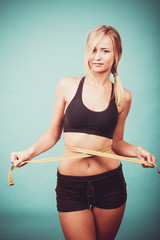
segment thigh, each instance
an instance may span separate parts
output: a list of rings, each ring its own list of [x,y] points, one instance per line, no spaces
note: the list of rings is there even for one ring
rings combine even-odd
[[[87,210],[78,211],[68,212],[59,212],[59,215],[60,221],[64,235],[66,240],[96,240],[95,226],[94,219],[92,211],[87,209]]]
[[[96,230],[97,240],[114,240],[118,231],[124,214],[126,203],[121,206],[117,208],[113,209],[103,209],[95,207],[92,208],[93,215],[94,217]]]

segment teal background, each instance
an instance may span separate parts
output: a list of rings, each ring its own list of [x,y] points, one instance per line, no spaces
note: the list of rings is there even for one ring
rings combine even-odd
[[[50,122],[54,103],[54,96],[57,83],[63,76],[73,76],[78,77],[84,74],[83,70],[84,48],[87,35],[94,28],[103,24],[114,26],[121,35],[123,47],[123,55],[119,67],[119,73],[123,86],[132,92],[133,100],[130,112],[126,122],[125,135],[125,140],[130,143],[141,146],[154,154],[157,158],[157,163],[160,168],[159,157],[160,118],[159,109],[160,70],[159,65],[160,39],[159,14],[160,8],[159,1],[136,0],[132,1],[123,0],[101,1],[89,0],[73,1],[69,0],[45,1],[7,1],[0,1],[0,110],[1,114],[0,123],[1,140],[0,147],[0,228],[0,239],[5,240],[54,239],[59,240],[64,239],[57,214],[55,197],[56,175],[58,163],[49,163],[29,164],[23,168],[13,171],[15,186],[9,187],[7,178],[10,167],[10,152],[24,150],[32,145],[47,129]],[[160,179],[156,169],[143,169],[140,164],[123,162],[123,168],[128,190],[128,199],[125,214],[116,240],[136,239],[155,240],[160,239],[159,229],[160,215],[159,201],[160,197],[159,183]],[[62,155],[63,150],[63,143],[62,138],[54,148],[35,158],[49,157]]]

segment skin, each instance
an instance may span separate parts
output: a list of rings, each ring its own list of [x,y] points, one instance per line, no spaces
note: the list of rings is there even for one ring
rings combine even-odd
[[[65,213],[59,211],[59,216],[65,239],[70,240],[97,240],[111,240],[115,238],[121,223],[126,205],[124,203],[121,207],[114,209],[101,209],[94,207],[92,209]],[[111,80],[110,78],[111,68],[114,61],[114,53],[112,41],[109,36],[105,36],[101,40],[95,47],[89,59],[89,64],[94,78],[86,77],[83,87],[82,94],[82,101],[86,107],[93,111],[103,111],[109,104],[111,92]],[[64,144],[70,146],[79,146],[77,147],[97,150],[101,150],[106,148],[112,146],[110,153],[126,156],[142,158],[148,162],[151,168],[156,161],[156,159],[151,153],[139,146],[135,146],[124,141],[123,139],[125,122],[130,109],[132,98],[131,92],[124,88],[124,103],[118,108],[119,114],[119,118],[117,126],[114,133],[113,139],[109,139],[104,137],[82,133],[72,133],[70,132],[64,133]],[[11,154],[11,161],[14,165],[18,165],[23,161],[31,159],[54,146],[57,142],[60,139],[63,127],[63,119],[65,111],[75,94],[81,78],[65,77],[59,81],[56,91],[55,102],[51,122],[48,129],[39,139],[39,140],[28,149],[20,152],[15,152]],[[61,174],[80,176],[87,176],[102,173],[117,168],[120,164],[119,160],[100,157],[95,157],[83,158],[65,161],[61,161],[59,165],[59,170]],[[67,150],[65,150],[63,155],[72,153]],[[148,167],[148,165],[143,165],[143,167]]]

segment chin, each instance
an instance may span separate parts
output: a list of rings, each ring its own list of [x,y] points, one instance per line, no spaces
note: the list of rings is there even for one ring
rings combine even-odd
[[[91,70],[95,73],[101,73],[105,71],[104,69],[93,69]]]

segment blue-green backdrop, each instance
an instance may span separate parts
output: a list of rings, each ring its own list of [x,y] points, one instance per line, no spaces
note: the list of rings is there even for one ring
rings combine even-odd
[[[102,24],[111,25],[117,29],[121,35],[123,47],[123,55],[119,67],[119,73],[123,86],[132,92],[133,100],[130,113],[126,121],[125,140],[130,143],[141,146],[152,152],[157,158],[157,162],[159,166],[159,141],[160,133],[159,108],[160,70],[159,66],[160,40],[159,14],[160,8],[159,1],[137,0],[132,1],[122,0],[101,0],[97,1],[91,0],[72,1],[58,0],[53,1],[49,0],[28,0],[24,1],[8,0],[0,0],[0,112],[0,131],[1,135],[0,152],[0,239],[12,240],[53,239],[59,240],[64,239],[57,214],[55,197],[56,175],[58,163],[49,163],[29,164],[23,168],[13,171],[15,186],[9,187],[7,177],[10,166],[10,152],[23,150],[31,146],[47,129],[50,122],[54,103],[54,96],[57,83],[63,76],[71,76],[80,77],[83,73],[84,48],[87,35],[94,28]],[[123,168],[128,190],[128,201],[123,221],[116,239],[118,240],[135,239],[156,240],[160,239],[159,229],[160,213],[159,203],[160,195],[160,176],[155,169],[143,169],[140,164],[123,162]],[[55,147],[37,158],[56,156],[62,155],[64,142],[60,140]]]

